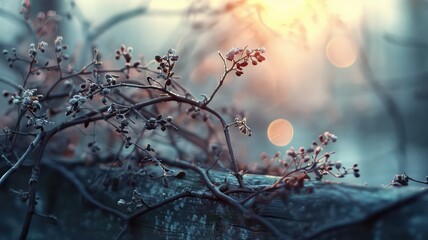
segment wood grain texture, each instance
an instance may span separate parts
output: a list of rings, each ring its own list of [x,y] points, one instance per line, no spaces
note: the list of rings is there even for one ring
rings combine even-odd
[[[304,189],[287,197],[280,192],[263,194],[254,201],[248,201],[245,206],[272,222],[282,232],[291,239],[426,239],[428,235],[426,224],[428,217],[428,197],[427,190],[412,188],[378,188],[329,182],[307,181]],[[273,239],[274,237],[267,229],[241,215],[238,211],[215,199],[201,199],[192,197],[179,200],[149,212],[130,224],[123,239]],[[29,239],[114,239],[124,225],[124,221],[119,217],[99,210],[83,198],[72,182],[61,174],[44,165],[38,195],[39,203],[35,209],[58,217],[58,225],[52,225],[36,215],[30,230]],[[0,190],[0,213],[2,217],[0,223],[0,239],[15,239],[19,233],[26,205],[18,200],[7,188],[14,188],[27,180],[29,172],[20,171],[9,180]],[[170,177],[168,189],[163,186],[161,179],[153,180],[139,177],[136,188],[143,195],[146,203],[152,205],[170,196],[188,189],[202,193],[209,193],[201,183],[199,176],[187,170],[185,177],[181,179]],[[99,190],[98,177],[90,174],[96,169],[86,168],[71,171],[86,187],[86,191],[98,201],[127,214],[126,207],[117,206],[118,199],[130,200],[134,187],[129,187],[125,181],[119,183],[119,191]],[[247,175],[243,178],[247,186],[272,184],[276,178],[271,176]],[[237,185],[235,178],[225,173],[212,171],[210,175],[213,181],[222,185],[226,176],[230,189]],[[231,194],[238,199],[243,199],[246,194]],[[111,172],[113,176],[124,172]],[[313,193],[307,193],[307,189],[312,189]]]

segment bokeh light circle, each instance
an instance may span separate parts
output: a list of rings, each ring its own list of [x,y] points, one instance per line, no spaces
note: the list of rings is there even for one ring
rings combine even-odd
[[[273,144],[277,146],[285,146],[290,143],[293,137],[294,132],[292,124],[288,121],[284,119],[276,119],[270,123],[267,130],[267,134],[269,141]]]
[[[356,61],[357,55],[357,48],[354,42],[350,39],[344,36],[336,36],[329,41],[326,47],[326,54],[328,59],[331,63],[337,67],[341,68],[345,68],[350,66]]]

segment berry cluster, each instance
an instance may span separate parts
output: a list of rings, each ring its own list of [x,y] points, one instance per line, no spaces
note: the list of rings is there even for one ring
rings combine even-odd
[[[43,95],[35,95],[36,90],[38,89],[22,89],[21,87],[21,96],[17,93],[11,93],[7,91],[3,91],[3,96],[6,97],[10,97],[9,103],[11,104],[15,104],[21,107],[21,109],[25,109],[30,111],[30,112],[34,113],[41,109],[42,107],[40,101],[43,97]]]
[[[167,86],[171,85],[171,79],[170,79],[174,74],[173,68],[174,68],[176,62],[178,61],[179,57],[175,49],[169,49],[167,54],[161,57],[160,55],[156,55],[155,57],[155,61],[159,64],[157,68],[159,70],[158,77],[159,78],[160,77],[166,80],[165,85]]]
[[[165,131],[166,129],[171,127],[176,130],[178,130],[177,127],[176,127],[172,124],[173,118],[172,116],[168,116],[164,118],[162,115],[158,115],[156,118],[152,117],[145,122],[145,129],[148,130],[153,130],[157,128],[158,127],[160,127],[161,131]]]
[[[235,65],[236,63],[235,73],[238,77],[242,75],[243,73],[243,68],[244,68],[249,65],[250,61],[252,65],[256,65],[260,62],[265,61],[266,59],[262,54],[266,53],[265,52],[265,48],[259,48],[251,50],[247,48],[233,48],[226,53],[226,58],[228,61],[232,61]]]

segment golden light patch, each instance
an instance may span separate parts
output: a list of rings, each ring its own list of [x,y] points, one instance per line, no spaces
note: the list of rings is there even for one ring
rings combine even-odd
[[[285,1],[265,0],[251,0],[248,2],[259,6],[260,12],[260,21],[267,27],[282,35],[292,38],[297,38],[294,40],[299,40],[304,41],[304,38],[311,37],[318,34],[319,24],[325,20],[325,17],[323,13],[318,13],[317,11],[320,7],[317,1],[311,0],[310,1],[304,0],[289,0]],[[317,17],[318,21],[316,24],[313,20],[315,14]]]
[[[347,21],[354,21],[358,20],[361,16],[363,11],[363,1],[359,0],[329,0],[325,2],[330,13],[331,14],[338,17],[342,20]]]
[[[269,139],[271,143],[277,146],[284,146],[290,143],[293,137],[294,132],[292,124],[288,121],[284,119],[277,119],[273,121],[272,121],[268,127],[267,132],[268,139]]]

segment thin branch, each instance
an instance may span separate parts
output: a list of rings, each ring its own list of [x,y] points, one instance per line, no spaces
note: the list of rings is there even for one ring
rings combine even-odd
[[[227,64],[225,59],[223,55],[222,55],[220,51],[218,53],[223,62],[224,69],[223,71],[223,75],[221,76],[215,89],[210,96],[204,103],[205,106],[209,104],[211,102],[215,95],[223,84],[225,79],[228,74],[228,73],[232,71],[235,65],[235,62],[233,62],[233,64],[228,70],[227,65]]]
[[[33,71],[32,70],[33,67],[36,62],[36,58],[40,50],[40,46],[38,43],[37,47],[36,52],[32,59],[30,63],[29,68],[27,75],[24,80],[23,84],[23,88],[25,88],[30,76],[31,75]]]
[[[8,177],[10,177],[13,173],[17,171],[22,164],[32,152],[34,149],[40,142],[43,138],[45,133],[41,132],[36,137],[30,144],[27,149],[17,162],[5,173],[3,175],[0,179],[0,186],[6,181]]]
[[[13,166],[14,165],[6,156],[2,154],[1,157],[2,159],[6,161],[9,166]]]

